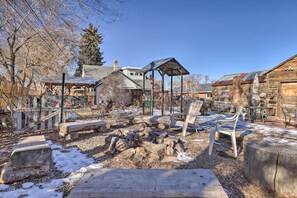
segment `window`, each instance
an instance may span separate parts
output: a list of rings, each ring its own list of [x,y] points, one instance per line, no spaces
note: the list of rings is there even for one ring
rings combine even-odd
[[[132,72],[129,74],[132,76],[135,74]]]
[[[142,76],[142,73],[140,73],[140,76]]]
[[[138,76],[138,73],[135,73],[136,76]]]

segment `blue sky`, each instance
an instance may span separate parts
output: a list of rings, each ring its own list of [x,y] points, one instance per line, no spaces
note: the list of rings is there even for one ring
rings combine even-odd
[[[112,65],[114,58],[118,60],[120,66],[137,66],[142,67],[154,60],[170,57],[174,57],[192,73],[208,74],[211,79],[217,79],[225,74],[263,70],[271,68],[293,55],[297,53],[297,1],[281,0],[169,0],[129,0],[121,9],[124,14],[123,18],[118,22],[110,24],[102,23],[98,19],[94,18],[90,21],[96,24],[100,24],[100,31],[105,36],[101,48],[104,53],[105,65]]]

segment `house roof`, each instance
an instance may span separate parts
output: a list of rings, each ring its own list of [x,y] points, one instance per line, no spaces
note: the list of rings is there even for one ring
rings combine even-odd
[[[253,83],[254,78],[256,74],[258,74],[259,80],[259,82],[264,82],[266,79],[265,73],[268,71],[266,70],[263,71],[258,71],[246,73],[228,74],[223,76],[218,80],[211,85],[214,86],[223,86],[232,85],[233,83],[233,78],[236,76],[238,76],[242,78],[241,84],[249,84]]]
[[[105,77],[101,79],[96,82],[96,86],[98,86],[102,84],[107,78],[108,76],[113,75],[117,75],[117,74],[122,76],[126,79],[129,80],[125,82],[124,88],[131,89],[142,89],[143,84],[141,83],[144,81],[140,80],[134,80],[129,77],[123,73],[122,74],[121,70],[117,70],[115,71],[114,71]],[[150,90],[152,86],[151,85],[149,80],[146,80],[145,83],[145,89],[149,89]]]
[[[164,72],[169,76],[187,75],[190,74],[176,59],[172,57],[173,58],[167,58],[153,61],[149,64],[141,69],[139,72],[142,73],[146,73],[153,70],[160,70],[164,69]]]
[[[106,66],[90,65],[83,65],[83,72],[84,77],[91,77],[95,79],[95,80],[99,80],[107,76],[113,72],[114,71],[114,67],[112,66]]]
[[[265,72],[265,75],[274,70],[286,63],[292,60],[297,57],[297,54],[294,55],[282,62],[271,69]]]
[[[191,89],[186,87],[185,86],[184,84],[183,91],[185,93],[189,93],[187,92],[194,91],[196,93],[211,93],[212,91],[212,84],[210,83],[206,83],[208,84],[201,84],[193,90],[189,90]],[[178,93],[180,92],[180,88],[175,88],[174,87],[173,92],[178,92]]]
[[[91,77],[82,77],[66,76],[65,79],[65,85],[95,85],[95,79],[94,79]],[[48,77],[44,77],[41,79],[41,83],[57,85],[62,85],[62,76],[46,76]]]

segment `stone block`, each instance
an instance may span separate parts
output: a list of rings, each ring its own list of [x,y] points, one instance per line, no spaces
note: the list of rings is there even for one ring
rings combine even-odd
[[[41,166],[37,167],[29,167],[17,169],[14,169],[11,164],[12,163],[6,163],[3,168],[1,174],[0,179],[0,183],[6,183],[4,184],[12,183],[14,182],[23,180],[27,178],[38,177],[46,175],[49,172],[50,164],[48,161],[47,163]]]
[[[131,149],[128,149],[122,152],[117,155],[117,158],[122,159],[130,159],[135,153],[135,149],[133,148],[129,148]]]
[[[22,138],[20,139],[11,155],[10,160],[11,158],[11,164],[15,169],[26,167],[33,167],[40,166],[46,164],[50,161],[52,153],[52,151],[45,139],[44,135],[39,135],[41,136],[33,136]]]

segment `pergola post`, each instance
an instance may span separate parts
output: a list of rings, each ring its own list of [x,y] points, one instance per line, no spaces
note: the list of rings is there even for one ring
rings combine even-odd
[[[182,114],[183,110],[183,73],[181,73],[181,102],[180,111]]]
[[[143,116],[145,113],[145,77],[146,73],[143,73],[143,101],[142,99],[143,107],[142,105],[143,111]]]
[[[172,109],[173,95],[173,71],[171,68],[171,75],[170,90],[171,95],[170,98],[170,113],[172,113]]]
[[[164,94],[165,96],[164,91],[164,77],[165,71],[164,73],[164,68],[162,68],[162,95],[161,106],[162,104],[161,110],[161,114],[163,117],[164,113]]]
[[[154,70],[152,70],[152,84],[151,99],[151,115],[155,114],[154,113]]]

